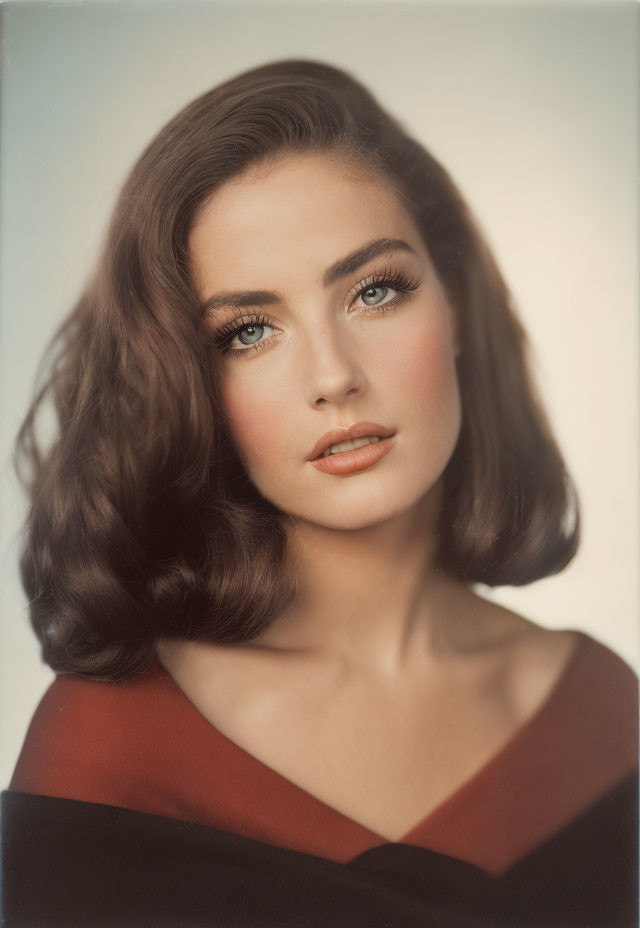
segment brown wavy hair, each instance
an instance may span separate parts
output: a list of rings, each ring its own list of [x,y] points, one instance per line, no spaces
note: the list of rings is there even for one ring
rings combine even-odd
[[[461,435],[444,477],[438,556],[443,569],[467,582],[521,585],[561,570],[573,556],[578,543],[578,509],[574,491],[527,372],[525,334],[511,308],[509,295],[494,261],[456,187],[442,166],[348,73],[320,62],[289,60],[249,70],[198,97],[167,124],[144,151],[121,191],[95,275],[48,348],[46,377],[19,432],[15,462],[32,499],[20,566],[32,623],[51,668],[106,679],[122,678],[147,666],[160,634],[220,642],[251,640],[290,603],[296,591],[281,514],[252,485],[232,445],[217,398],[217,355],[202,326],[202,314],[190,273],[187,239],[198,209],[217,187],[258,161],[292,153],[324,152],[379,174],[390,183],[414,219],[458,316],[461,353],[457,362],[463,412]],[[57,434],[45,451],[36,436],[36,413],[48,397],[57,411]]]

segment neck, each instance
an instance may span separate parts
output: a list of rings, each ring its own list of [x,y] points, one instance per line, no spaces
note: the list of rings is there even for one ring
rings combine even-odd
[[[391,675],[404,667],[415,653],[435,652],[445,647],[452,628],[445,618],[455,612],[451,603],[468,592],[434,565],[439,501],[430,495],[410,511],[385,522],[355,530],[337,530],[298,520],[288,522],[289,548],[297,569],[297,592],[295,601],[269,628],[261,640],[263,646],[316,654]]]

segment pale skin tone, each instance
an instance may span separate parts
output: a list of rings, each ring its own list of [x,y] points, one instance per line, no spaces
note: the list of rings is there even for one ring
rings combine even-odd
[[[482,598],[433,566],[442,474],[456,443],[461,414],[455,364],[459,349],[455,315],[411,217],[383,179],[320,155],[305,155],[256,166],[216,191],[199,212],[189,240],[195,283],[203,304],[217,300],[205,323],[215,333],[228,324],[257,326],[229,339],[220,362],[221,395],[234,442],[257,489],[283,512],[297,578],[296,600],[256,641],[223,646],[164,639],[159,646],[159,658],[197,709],[232,741],[315,797],[388,840],[398,840],[484,765],[546,699],[572,655],[577,640],[571,632],[551,632]],[[306,458],[326,430],[363,420],[386,426],[397,433],[393,450],[369,469],[342,476],[320,473]],[[345,258],[381,240],[380,253],[335,276],[326,273]],[[240,291],[269,292],[268,300],[234,309],[227,295]],[[405,298],[382,280],[399,273],[412,285]]]

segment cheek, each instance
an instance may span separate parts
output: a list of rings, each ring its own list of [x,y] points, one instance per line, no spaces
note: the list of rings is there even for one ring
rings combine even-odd
[[[454,348],[448,327],[444,324],[435,324],[417,332],[413,338],[403,340],[402,347],[398,350],[391,366],[394,375],[391,383],[395,384],[395,389],[410,401],[417,413],[421,412],[429,417],[457,406],[459,400]]]
[[[276,461],[287,436],[287,404],[277,391],[262,390],[258,392],[247,383],[243,383],[242,379],[231,376],[221,383],[220,394],[233,441],[246,466],[257,457],[269,461]],[[244,364],[243,360],[230,363]]]
[[[449,460],[458,439],[461,425],[461,404],[455,360],[455,351],[448,325],[428,327],[416,333],[416,337],[405,343],[395,366],[396,376],[388,382],[388,390],[400,399],[402,409],[406,417],[405,421],[410,427],[410,442],[419,461],[431,461],[437,471],[441,471]]]

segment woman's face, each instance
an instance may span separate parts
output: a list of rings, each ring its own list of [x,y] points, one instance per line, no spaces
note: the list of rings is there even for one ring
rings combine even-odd
[[[325,155],[304,155],[256,166],[225,184],[205,203],[190,234],[189,245],[198,295],[209,310],[204,322],[219,341],[221,395],[231,434],[255,488],[276,507],[299,520],[337,529],[360,529],[407,512],[434,490],[452,453],[459,433],[461,413],[455,365],[456,348],[454,315],[413,220],[387,184],[372,173],[359,172]],[[321,458],[322,464],[309,459],[326,433],[365,422],[359,432],[381,439],[367,445]],[[340,432],[324,441],[339,442]]]

